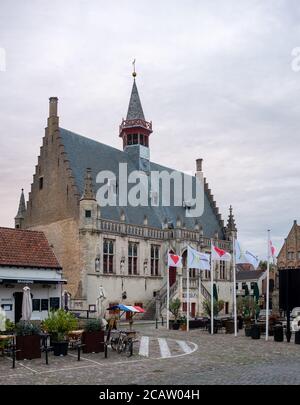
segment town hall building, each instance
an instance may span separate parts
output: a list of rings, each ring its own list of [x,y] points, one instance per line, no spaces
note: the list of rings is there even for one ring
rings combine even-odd
[[[48,121],[26,206],[23,191],[15,223],[16,228],[43,231],[52,247],[63,269],[63,276],[67,281],[66,288],[71,296],[71,308],[85,310],[95,307],[100,289],[105,291],[105,306],[118,303],[144,306],[148,317],[160,316],[166,309],[166,288],[167,256],[168,250],[183,256],[183,269],[169,268],[171,298],[178,297],[182,300],[182,311],[186,311],[186,250],[188,245],[196,249],[209,252],[212,238],[215,245],[228,251],[232,251],[232,237],[236,235],[237,231],[231,208],[226,227],[208,184],[202,173],[202,159],[196,159],[196,171],[193,181],[197,178],[204,180],[204,209],[202,215],[190,218],[186,213],[190,208],[189,204],[167,207],[160,203],[146,206],[99,206],[96,198],[99,186],[96,180],[98,173],[107,170],[116,173],[120,163],[126,163],[129,170],[140,170],[148,175],[153,171],[174,171],[153,162],[150,157],[150,141],[153,128],[151,123],[145,119],[134,75],[133,83],[126,120],[122,120],[119,130],[123,151],[62,128],[59,123],[57,97],[50,97]],[[190,269],[190,315],[194,316],[203,314],[203,301],[210,298],[210,273]],[[225,302],[224,313],[232,312],[233,290],[231,263],[221,262],[215,264],[214,275],[218,291],[218,297]],[[117,181],[110,184],[116,195],[120,185]],[[150,196],[155,198],[155,192],[150,185]]]

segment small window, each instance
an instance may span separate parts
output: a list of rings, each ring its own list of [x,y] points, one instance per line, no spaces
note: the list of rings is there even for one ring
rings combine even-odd
[[[41,299],[41,311],[48,311],[49,309],[49,300],[47,299]]]
[[[50,298],[50,310],[55,310],[59,309],[60,305],[60,301],[59,297],[54,297]]]
[[[32,310],[35,311],[40,311],[41,309],[41,300],[39,299],[33,299],[32,302]]]
[[[138,134],[133,134],[133,144],[138,144]]]
[[[43,189],[43,177],[40,177],[39,180],[39,188],[40,190]]]
[[[87,218],[91,218],[91,210],[85,210],[85,217]]]

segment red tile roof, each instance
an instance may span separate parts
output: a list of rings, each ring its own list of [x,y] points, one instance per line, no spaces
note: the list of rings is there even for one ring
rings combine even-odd
[[[43,232],[6,228],[0,227],[0,266],[13,266],[24,267],[47,268],[52,268],[61,269],[61,267]]]

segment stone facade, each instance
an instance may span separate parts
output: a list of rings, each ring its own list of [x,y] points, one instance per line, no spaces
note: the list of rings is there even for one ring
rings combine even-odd
[[[171,225],[166,217],[158,226],[153,226],[153,221],[157,221],[158,215],[150,210],[143,212],[143,207],[136,207],[135,211],[119,212],[117,208],[111,211],[106,211],[98,206],[94,192],[93,177],[99,170],[98,164],[107,170],[112,161],[117,162],[121,159],[134,160],[134,154],[130,155],[136,145],[129,145],[137,139],[145,150],[149,147],[142,130],[147,129],[147,137],[152,133],[152,125],[145,121],[141,106],[137,107],[140,102],[134,82],[131,100],[134,99],[134,109],[129,109],[132,115],[136,110],[139,115],[126,120],[126,148],[122,152],[60,128],[57,112],[57,97],[50,98],[48,123],[40,152],[26,209],[22,199],[15,222],[18,227],[43,231],[52,245],[56,255],[62,266],[64,275],[68,282],[67,288],[71,295],[73,308],[86,309],[96,304],[100,286],[104,287],[107,298],[107,304],[120,302],[131,304],[137,303],[147,307],[150,314],[154,312],[159,298],[161,311],[165,310],[167,250],[171,249],[178,254],[183,254],[188,244],[196,249],[209,250],[212,237],[214,244],[231,252],[231,237],[237,233],[231,207],[227,228],[224,224],[206,179],[204,179],[205,205],[205,212],[199,219],[185,223],[174,211]],[[203,312],[203,300],[210,297],[209,275],[192,273],[190,281],[191,297],[193,312],[199,314]],[[232,269],[227,262],[221,272],[217,264],[215,271],[215,279],[219,293],[219,298],[227,302],[226,311],[232,311]],[[186,268],[173,275],[171,290],[172,297],[178,296],[185,302]],[[156,254],[157,269],[151,273],[151,246],[157,247]],[[203,180],[202,159],[196,159],[196,176]],[[105,241],[112,241],[113,252],[109,258],[104,251]],[[130,243],[137,250],[136,258],[128,257]],[[151,157],[149,152],[147,157],[139,158],[138,167]],[[130,275],[129,261],[136,263]],[[137,218],[145,218],[139,223],[134,223],[136,213]],[[107,260],[111,260],[111,267],[108,271]],[[149,159],[146,166],[148,170],[152,164]],[[89,168],[89,162],[93,163],[94,169]],[[187,208],[182,208],[181,216]],[[124,135],[123,125],[120,133]],[[71,149],[76,144],[76,151]],[[130,214],[133,221],[128,220]]]

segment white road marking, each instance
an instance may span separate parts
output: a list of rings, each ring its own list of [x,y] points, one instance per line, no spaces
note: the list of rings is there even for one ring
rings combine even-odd
[[[166,339],[162,338],[158,338],[159,345],[160,349],[161,357],[164,358],[171,357],[171,355],[168,344],[167,343]]]
[[[188,354],[192,352],[194,350],[185,342],[187,341],[178,340],[176,341],[177,343],[184,352]]]
[[[149,357],[149,337],[147,336],[142,336],[141,338],[139,351],[139,355],[142,356]]]

